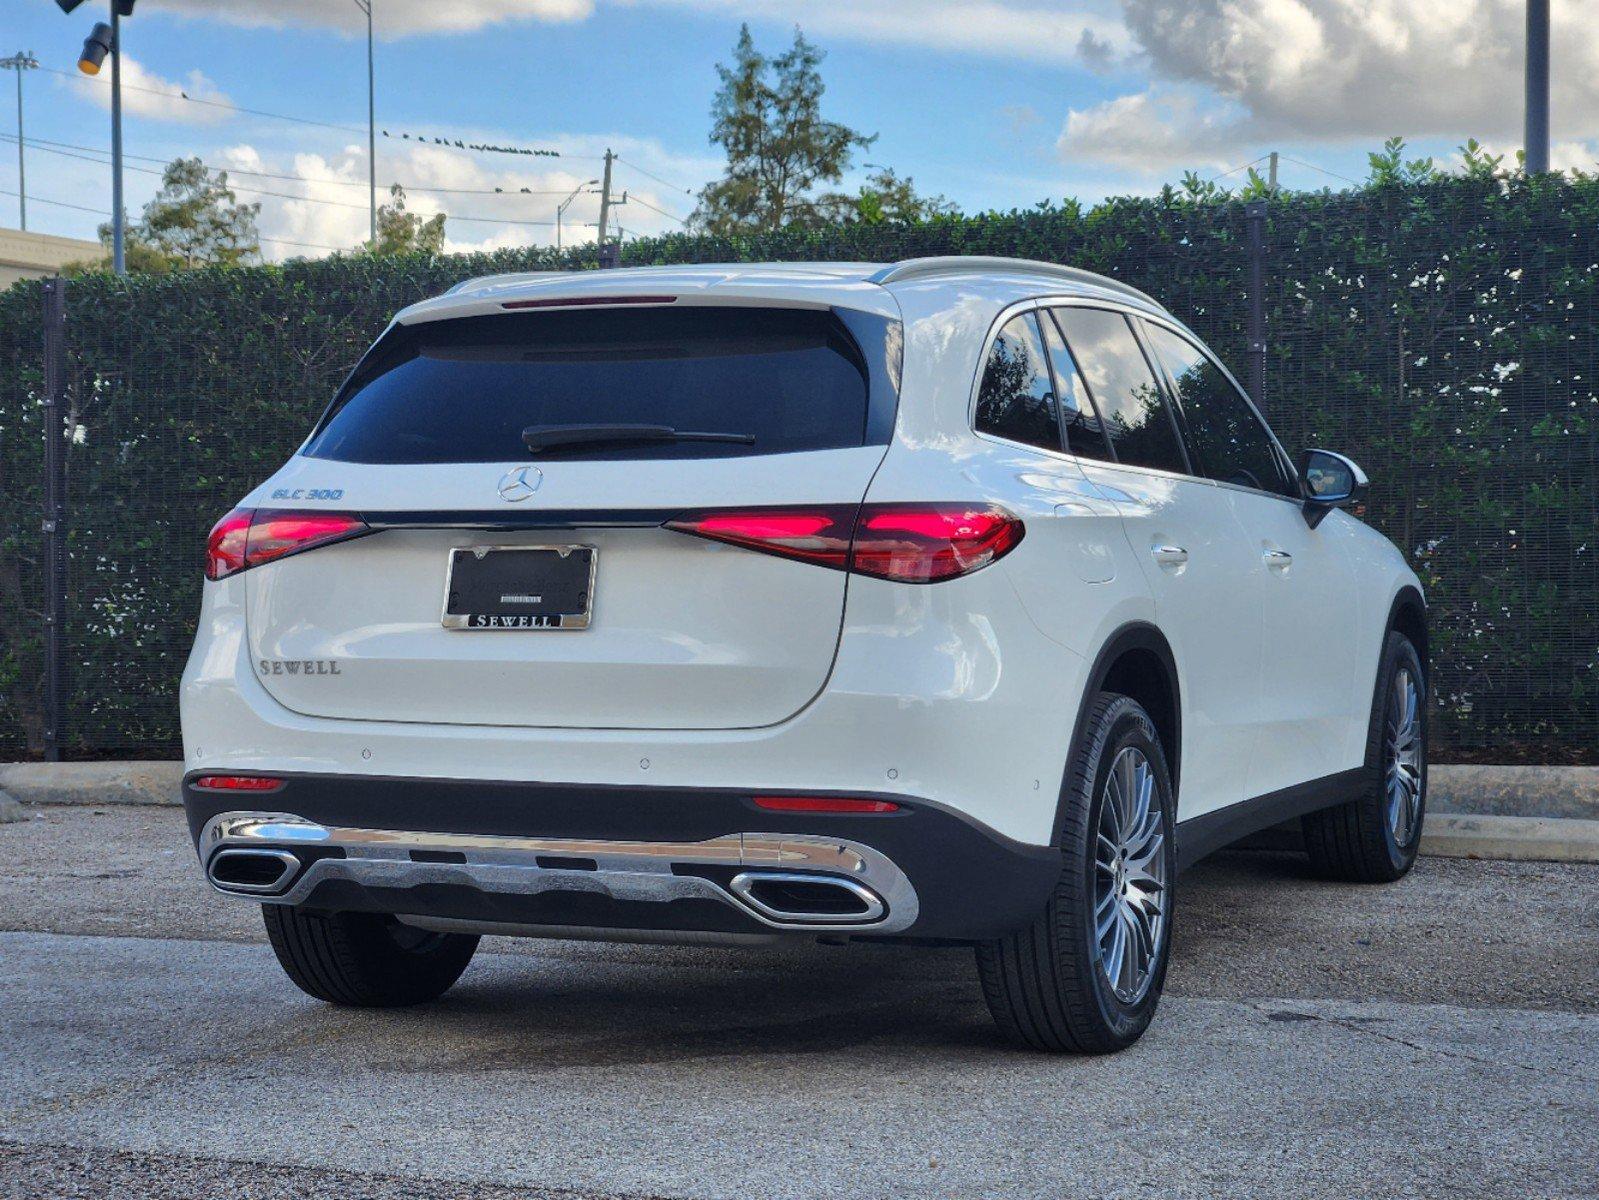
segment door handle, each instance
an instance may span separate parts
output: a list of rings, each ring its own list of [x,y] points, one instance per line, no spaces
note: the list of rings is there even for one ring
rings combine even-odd
[[[1157,563],[1163,566],[1177,566],[1187,563],[1189,556],[1188,551],[1182,547],[1171,545],[1154,545],[1151,550],[1152,555]]]
[[[1262,551],[1262,557],[1267,566],[1274,569],[1285,570],[1292,564],[1292,554],[1279,548],[1268,548]]]

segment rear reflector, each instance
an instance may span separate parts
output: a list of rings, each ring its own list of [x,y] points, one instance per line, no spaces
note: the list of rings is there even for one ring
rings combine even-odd
[[[666,523],[666,528],[788,558],[898,582],[927,583],[959,577],[985,567],[1013,549],[1025,534],[1022,521],[998,506],[962,504],[883,504],[785,509],[753,509],[687,514]]]
[[[207,579],[218,580],[252,567],[319,546],[346,540],[370,532],[370,528],[357,516],[338,513],[237,509],[225,516],[212,530],[208,538],[205,573]]]
[[[201,775],[192,782],[194,787],[210,790],[262,792],[275,790],[283,786],[284,780],[280,778],[236,775]]]
[[[899,811],[900,806],[892,801],[831,797],[758,795],[751,798],[757,807],[771,811],[821,813],[890,813]]]

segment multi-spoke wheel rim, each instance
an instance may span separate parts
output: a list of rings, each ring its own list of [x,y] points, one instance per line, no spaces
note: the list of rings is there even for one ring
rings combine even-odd
[[[1420,693],[1415,677],[1408,668],[1401,667],[1395,674],[1389,693],[1385,718],[1385,779],[1388,825],[1397,846],[1409,845],[1415,832],[1420,814],[1423,753],[1419,706]]]
[[[1095,866],[1095,934],[1101,968],[1116,997],[1126,1004],[1137,1003],[1149,988],[1164,943],[1167,901],[1166,817],[1149,760],[1138,748],[1126,747],[1116,755],[1105,783],[1097,828]]]

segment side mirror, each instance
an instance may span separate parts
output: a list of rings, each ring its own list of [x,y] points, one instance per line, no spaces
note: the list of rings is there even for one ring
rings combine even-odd
[[[1335,508],[1357,504],[1363,499],[1369,482],[1361,468],[1346,456],[1320,449],[1308,449],[1300,456],[1299,469],[1303,494],[1303,512],[1308,525],[1313,529]]]

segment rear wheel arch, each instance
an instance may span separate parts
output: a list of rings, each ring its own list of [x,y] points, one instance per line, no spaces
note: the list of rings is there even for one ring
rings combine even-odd
[[[1097,694],[1106,691],[1130,696],[1142,705],[1155,725],[1168,766],[1174,798],[1179,794],[1181,763],[1181,707],[1179,678],[1174,655],[1164,634],[1153,624],[1140,621],[1121,626],[1108,638],[1094,659],[1079,706],[1066,756],[1068,768],[1073,750],[1080,744],[1084,726]],[[1052,826],[1051,844],[1059,845],[1066,813],[1067,791],[1064,777]]]

